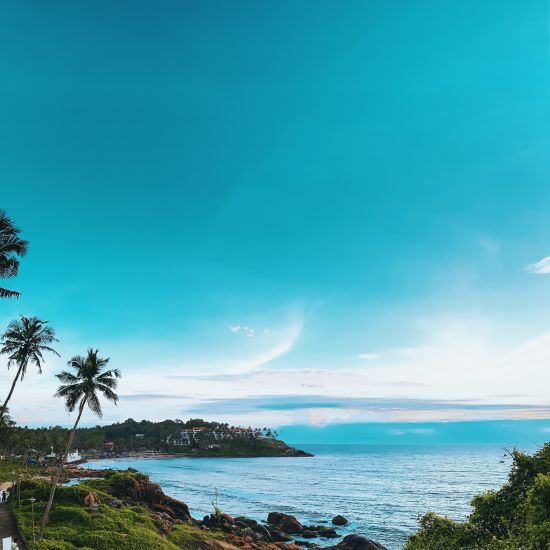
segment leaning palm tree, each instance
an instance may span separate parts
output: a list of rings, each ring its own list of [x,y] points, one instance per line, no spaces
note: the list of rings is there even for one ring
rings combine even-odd
[[[12,278],[17,275],[19,266],[19,258],[25,255],[27,251],[28,242],[19,237],[20,231],[7,216],[5,211],[0,209],[0,278]],[[8,298],[13,297],[18,298],[20,294],[18,292],[0,287],[0,298]]]
[[[44,528],[47,524],[57,485],[68,457],[81,416],[86,405],[99,417],[103,416],[98,394],[102,394],[108,400],[117,403],[119,397],[114,391],[118,384],[117,379],[121,377],[118,369],[104,370],[109,361],[109,358],[100,358],[97,350],[89,349],[86,357],[76,356],[69,360],[68,366],[76,370],[76,374],[64,371],[55,376],[62,382],[54,396],[64,398],[67,410],[72,413],[78,406],[78,414],[67,443],[63,457],[52,485],[48,502],[42,519],[39,537],[41,540]]]
[[[0,354],[8,354],[8,368],[14,365],[18,368],[9,392],[0,410],[0,422],[4,415],[18,381],[23,380],[29,363],[34,364],[40,373],[42,372],[43,352],[47,351],[59,355],[49,344],[57,341],[54,329],[47,326],[47,322],[34,317],[29,318],[23,316],[18,320],[12,321],[1,338]]]

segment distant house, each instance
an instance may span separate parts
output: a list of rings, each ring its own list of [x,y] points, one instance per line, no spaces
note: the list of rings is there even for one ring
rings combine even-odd
[[[108,451],[112,451],[114,448],[114,442],[106,442],[103,444],[103,448]]]
[[[169,435],[166,440],[167,444],[177,446],[187,446],[197,441],[197,437],[201,434],[212,437],[217,441],[228,440],[247,437],[252,438],[256,438],[258,435],[257,431],[250,427],[246,428],[231,428],[231,429],[218,426],[212,429],[204,426],[196,427],[185,429],[176,434]]]
[[[139,434],[135,434],[136,439],[144,439],[145,435],[146,434],[141,434],[141,433]]]

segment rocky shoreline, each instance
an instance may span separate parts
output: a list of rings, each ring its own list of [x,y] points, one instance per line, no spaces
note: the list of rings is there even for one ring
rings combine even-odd
[[[275,511],[270,513],[264,521],[260,522],[243,516],[233,517],[217,509],[211,514],[200,520],[192,518],[188,505],[165,494],[159,484],[152,482],[149,477],[132,468],[125,471],[115,470],[95,470],[76,467],[66,469],[66,480],[77,478],[103,478],[108,479],[119,474],[129,474],[109,487],[108,491],[112,498],[103,503],[114,508],[121,508],[138,504],[149,510],[160,534],[168,534],[174,526],[186,523],[205,531],[223,533],[225,541],[217,541],[213,539],[203,548],[215,548],[229,550],[237,548],[252,550],[300,550],[304,548],[323,548],[333,550],[386,550],[383,545],[359,535],[350,534],[344,537],[338,533],[338,528],[349,523],[342,515],[333,517],[330,525],[304,525],[294,516]],[[343,539],[336,543],[336,539]]]

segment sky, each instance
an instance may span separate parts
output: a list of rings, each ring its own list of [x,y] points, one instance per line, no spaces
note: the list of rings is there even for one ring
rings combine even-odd
[[[544,1],[315,1],[79,1],[44,2],[21,0],[0,5],[0,203],[31,243],[17,279],[4,283],[22,292],[21,300],[0,302],[0,326],[22,314],[46,318],[57,331],[61,358],[49,360],[42,375],[30,371],[9,405],[17,422],[39,425],[70,422],[55,393],[57,373],[71,356],[95,347],[123,372],[118,407],[106,405],[103,421],[200,417],[244,425],[293,427],[304,430],[370,423],[433,423],[537,420],[543,435],[550,425],[550,54],[548,2]],[[13,372],[0,367],[0,390],[7,390]],[[90,412],[84,423],[96,423]]]

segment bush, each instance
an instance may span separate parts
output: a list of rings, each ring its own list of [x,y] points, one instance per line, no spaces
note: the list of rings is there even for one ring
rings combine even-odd
[[[535,454],[529,455],[516,451],[512,452],[513,463],[507,483],[498,491],[492,491],[472,499],[472,512],[467,522],[457,522],[429,513],[419,519],[420,527],[419,531],[411,536],[405,546],[405,550],[452,550],[456,549],[511,550],[550,550],[550,441]]]

